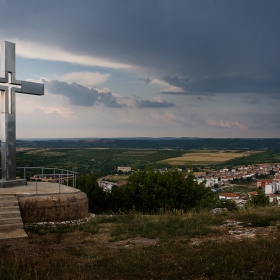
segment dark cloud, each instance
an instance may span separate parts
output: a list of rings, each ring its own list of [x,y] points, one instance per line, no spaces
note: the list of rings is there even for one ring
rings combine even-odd
[[[251,99],[247,99],[242,102],[243,103],[250,105],[254,105],[262,103],[257,99],[255,98],[249,98]]]
[[[79,84],[75,83],[68,84],[68,83],[55,80],[51,81],[44,81],[46,88],[50,93],[63,95],[67,97],[71,105],[80,106],[104,105],[108,107],[122,107],[125,105],[118,104],[116,100],[110,92],[104,93],[100,93],[94,89],[90,89]]]
[[[261,93],[280,94],[280,71],[278,70],[270,73],[261,77],[257,76],[239,75],[216,77],[210,77],[198,79],[183,78],[179,77],[165,76],[162,79],[170,85],[182,88],[184,92],[173,93],[171,92],[161,92],[168,94],[204,94],[227,93]]]
[[[154,79],[155,78],[141,78],[138,80],[145,82],[147,84],[151,83]]]
[[[1,6],[0,26],[5,34],[26,40],[32,39],[40,42],[57,46],[67,51],[71,51],[78,54],[106,57],[115,61],[153,69],[159,76],[168,75],[201,79],[206,76],[223,77],[243,75],[261,74],[271,68],[278,67],[280,60],[280,19],[279,15],[280,1],[276,0],[265,1],[257,0],[212,1],[206,0],[168,0],[114,1],[84,0],[82,5],[77,0],[67,0],[67,10],[63,1],[44,1],[24,0],[25,4],[21,6],[21,0],[15,0]]]
[[[174,103],[170,103],[166,101],[158,102],[159,101],[142,100],[135,100],[136,102],[136,106],[140,108],[166,108],[175,106],[175,104]]]

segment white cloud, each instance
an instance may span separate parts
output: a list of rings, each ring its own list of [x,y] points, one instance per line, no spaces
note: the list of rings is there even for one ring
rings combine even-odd
[[[222,121],[216,121],[211,119],[207,119],[206,122],[211,125],[216,126],[224,127],[229,128],[236,128],[244,130],[246,130],[249,128],[245,126],[240,124],[240,123],[236,121],[234,122],[224,121],[220,120]]]
[[[49,81],[49,79],[45,77],[40,77],[38,80],[30,78],[26,79],[26,81],[37,83],[44,83],[44,79],[45,81]]]
[[[42,110],[45,114],[50,114],[55,112],[61,116],[61,117],[66,118],[72,117],[74,116],[74,112],[73,111],[67,103],[67,98],[63,96],[57,95],[54,96],[50,94],[45,90],[45,94],[44,96],[40,96],[21,94],[17,94],[16,108],[17,112],[20,112],[26,114],[30,114],[35,111],[34,110],[38,109]]]
[[[98,66],[107,68],[118,69],[129,69],[133,66],[126,64],[120,63],[103,58],[86,55],[81,55],[60,49],[59,47],[42,44],[37,42],[27,41],[15,38],[11,38],[7,40],[16,43],[16,51],[19,56],[26,58],[56,61],[64,62],[82,65],[89,66]]]
[[[180,87],[169,85],[168,83],[161,79],[154,79],[150,82],[152,83],[160,86],[164,88],[164,89],[160,91],[164,92],[184,92],[184,90]]]
[[[102,74],[99,72],[70,72],[72,73],[68,73],[62,76],[57,76],[57,79],[68,83],[72,83],[74,82],[82,85],[86,87],[91,88],[94,86],[98,84],[100,84],[108,80],[110,76],[110,74]]]

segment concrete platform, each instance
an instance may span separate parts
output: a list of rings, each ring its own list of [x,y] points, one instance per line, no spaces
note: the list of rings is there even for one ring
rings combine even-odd
[[[16,229],[18,230],[13,230],[5,232],[0,232],[0,239],[7,239],[20,238],[24,238],[28,237],[25,231],[23,230],[25,229]]]
[[[23,223],[30,223],[54,221],[61,221],[81,219],[87,217],[88,213],[88,199],[86,194],[79,190],[71,187],[56,183],[44,182],[37,182],[37,189],[36,186],[36,182],[27,182],[27,185],[7,188],[0,188],[0,197],[3,197],[13,195],[17,197],[18,202]],[[4,198],[2,198],[2,204],[4,204]]]
[[[88,216],[88,199],[86,194],[77,189],[56,183],[42,182],[31,182],[27,182],[27,185],[2,188],[0,186],[0,239],[17,238],[23,238],[28,236],[25,232],[23,224],[27,223],[48,222],[75,220],[81,219]]]
[[[7,181],[3,180],[0,180],[0,188],[6,188],[18,186],[25,185],[27,184],[27,180],[25,179],[16,179],[14,180]]]
[[[46,195],[68,194],[71,194],[80,192],[80,190],[67,186],[60,184],[60,188],[58,183],[42,182],[37,182],[37,193],[36,190],[36,182],[27,182],[27,185],[16,186],[7,188],[0,188],[0,195],[16,195],[19,197],[27,196]]]

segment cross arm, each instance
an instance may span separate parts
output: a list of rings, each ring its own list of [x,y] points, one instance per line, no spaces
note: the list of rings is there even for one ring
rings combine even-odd
[[[25,94],[40,95],[44,95],[44,84],[38,83],[29,82],[25,81],[21,81],[21,88],[17,89],[16,92]]]

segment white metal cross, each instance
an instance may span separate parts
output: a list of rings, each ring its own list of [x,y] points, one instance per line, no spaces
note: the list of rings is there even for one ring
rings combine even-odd
[[[9,72],[8,75],[8,82],[6,83],[1,83],[0,85],[0,89],[1,93],[4,92],[6,92],[6,97],[5,95],[6,101],[7,103],[8,101],[8,108],[7,108],[9,113],[12,113],[15,108],[13,108],[12,104],[14,103],[13,100],[15,97],[15,95],[13,94],[16,90],[17,89],[21,89],[21,85],[17,85],[12,83],[12,73]],[[2,107],[4,104],[5,103],[2,103]]]
[[[15,96],[15,92],[20,93],[38,95],[44,95],[44,85],[42,84],[16,80],[15,67],[15,44],[7,41],[1,41],[1,73],[0,77],[1,105],[1,146],[2,168],[2,181],[10,181],[16,179],[16,135]]]

